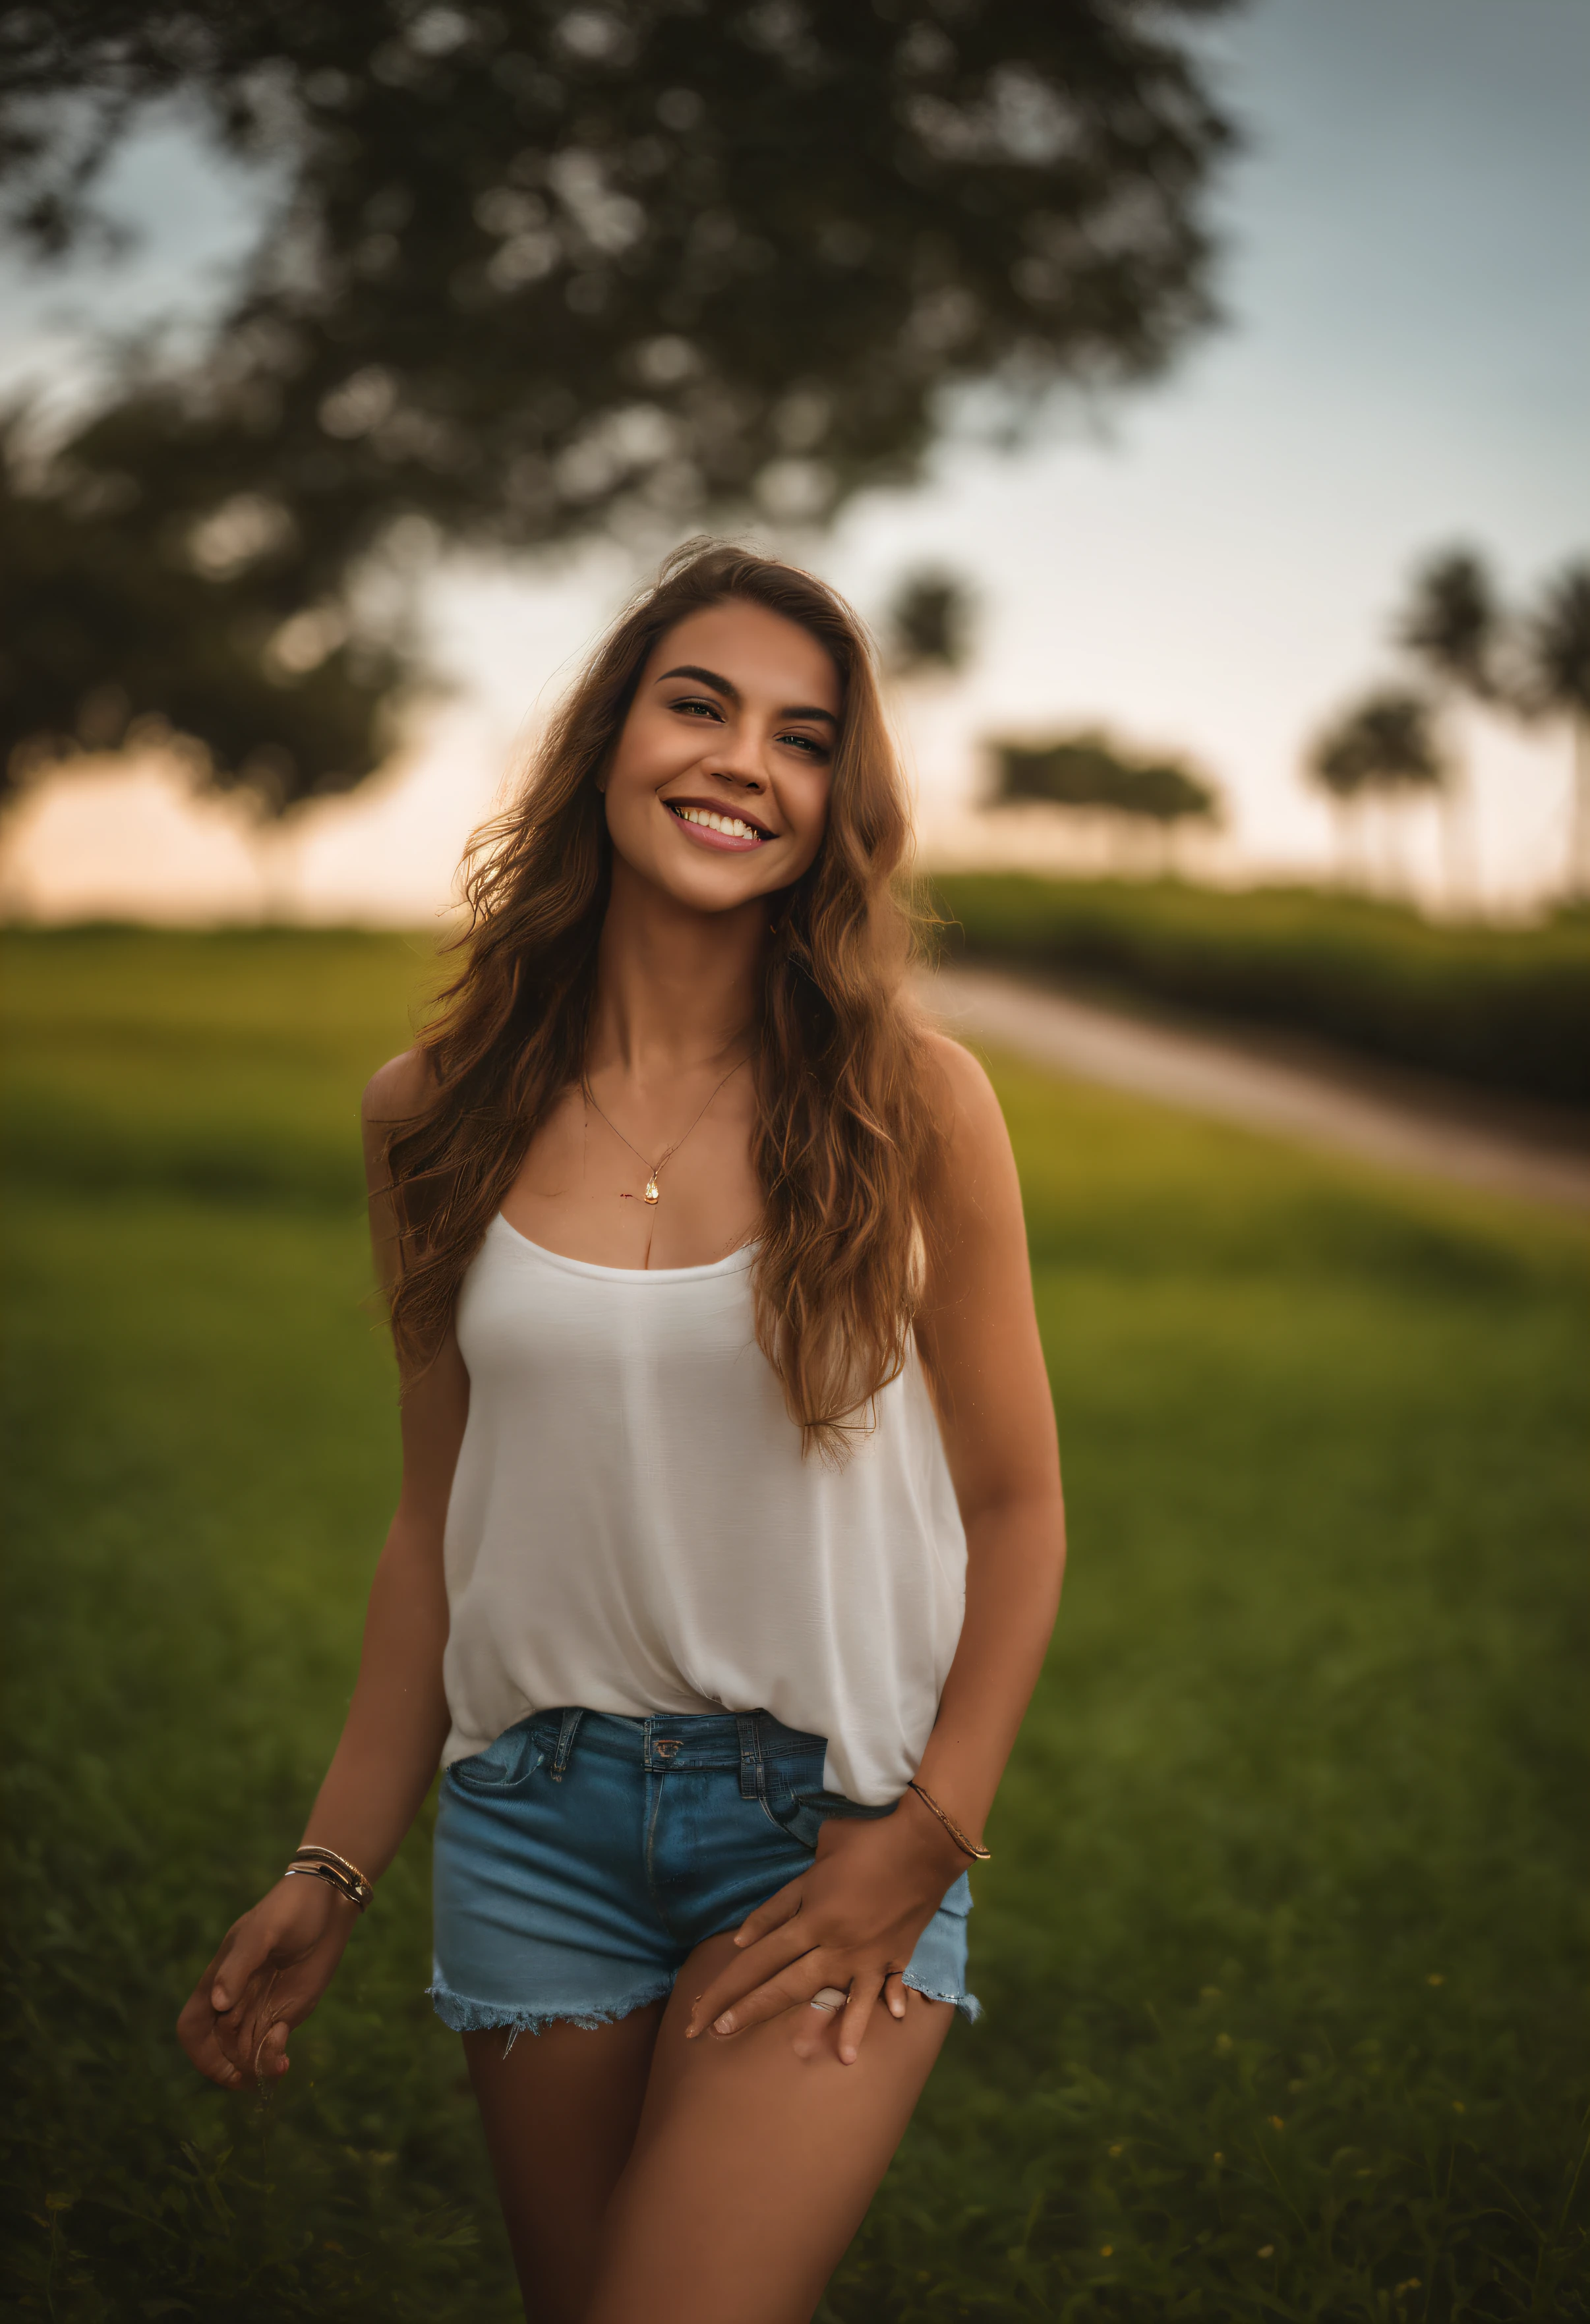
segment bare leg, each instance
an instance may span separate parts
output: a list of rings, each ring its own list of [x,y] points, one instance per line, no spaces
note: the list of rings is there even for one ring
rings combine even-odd
[[[690,2044],[682,2036],[691,1998],[722,1967],[733,1946],[726,1934],[698,1948],[681,1972],[658,2035],[639,2133],[608,2214],[596,2288],[583,2324],[807,2324],[895,2150],[949,2026],[953,2009],[909,1992],[904,2020],[876,2011],[855,2065],[839,2063],[829,2022],[799,2024],[792,2012],[726,2040],[706,2034]],[[807,2057],[796,2053],[795,2040],[809,2043],[815,2024],[822,2034]]]
[[[562,2024],[515,2039],[506,2053],[501,2031],[465,2034],[462,2039],[530,2324],[581,2324],[595,2278],[605,2209],[633,2148],[663,2006],[660,2001],[595,2030]]]

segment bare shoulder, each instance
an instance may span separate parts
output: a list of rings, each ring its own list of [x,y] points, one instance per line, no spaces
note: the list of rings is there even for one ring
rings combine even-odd
[[[938,1140],[924,1194],[924,1214],[934,1222],[929,1242],[928,1310],[959,1313],[1030,1297],[1026,1234],[1018,1168],[1003,1114],[988,1073],[975,1054],[938,1028],[923,1028],[923,1099],[933,1115]],[[944,1359],[944,1344],[937,1342],[938,1361]]]
[[[922,1037],[927,1069],[923,1094],[948,1147],[956,1152],[1002,1156],[1009,1152],[1009,1139],[999,1102],[985,1066],[967,1048],[949,1036],[933,1028],[925,1028]]]
[[[431,1088],[430,1068],[423,1048],[416,1045],[379,1066],[365,1086],[362,1101],[362,1117],[367,1126],[383,1127],[411,1116],[422,1105]]]

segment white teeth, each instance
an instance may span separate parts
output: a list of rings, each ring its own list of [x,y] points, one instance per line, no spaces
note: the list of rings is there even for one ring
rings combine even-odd
[[[738,818],[724,816],[714,811],[682,806],[673,810],[680,819],[717,831],[725,835],[739,838],[754,838],[760,836],[755,828]]]

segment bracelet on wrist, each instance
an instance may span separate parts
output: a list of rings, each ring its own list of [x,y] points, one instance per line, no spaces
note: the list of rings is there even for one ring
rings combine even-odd
[[[985,1847],[971,1841],[949,1814],[916,1779],[911,1778],[908,1786],[940,1822],[964,1854],[973,1860],[983,1862],[992,1860],[992,1852]]]
[[[331,1849],[308,1843],[295,1851],[283,1877],[310,1877],[320,1880],[346,1897],[363,1914],[374,1894],[373,1883],[352,1862]]]

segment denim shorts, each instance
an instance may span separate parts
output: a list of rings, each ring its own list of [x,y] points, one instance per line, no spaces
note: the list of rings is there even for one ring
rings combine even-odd
[[[430,1992],[439,2015],[456,2031],[534,2031],[559,2020],[595,2027],[666,1996],[692,1947],[737,1925],[753,1908],[811,1864],[822,1822],[828,1814],[883,1814],[822,1791],[825,1739],[786,1728],[765,1712],[625,1718],[573,1709],[538,1713],[509,1729],[484,1751],[452,1764],[442,1781],[434,1845],[434,1975]],[[970,1885],[964,1874],[954,1882],[915,1946],[904,1983],[974,2017],[979,2006],[966,1987]]]

